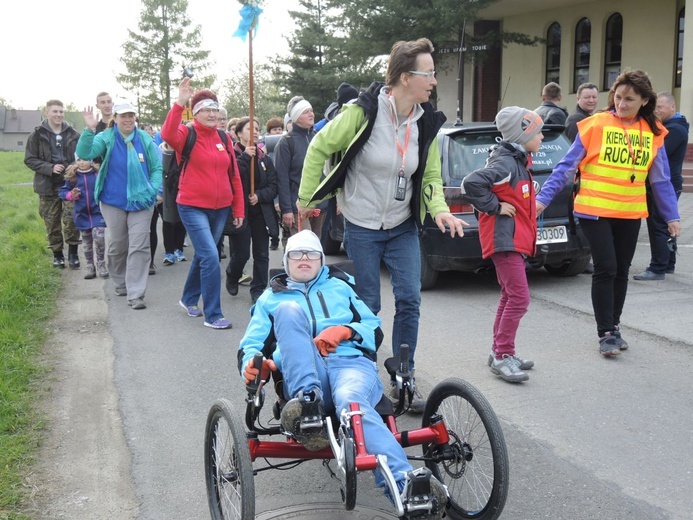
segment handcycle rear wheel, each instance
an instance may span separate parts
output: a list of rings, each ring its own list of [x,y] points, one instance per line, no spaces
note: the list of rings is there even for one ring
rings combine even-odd
[[[427,461],[426,465],[438,479],[448,487],[449,496],[448,519],[469,519],[494,520],[499,517],[504,507],[508,492],[509,466],[507,450],[500,424],[489,403],[475,387],[463,380],[452,378],[439,383],[428,396],[423,417],[423,427],[429,427],[431,416],[437,414],[443,417],[450,436],[449,444],[454,455],[451,460]],[[429,457],[439,454],[440,450],[434,445],[423,445],[424,456]]]
[[[255,516],[255,498],[253,468],[243,423],[228,400],[221,399],[214,402],[208,414],[205,437],[205,471],[208,499],[212,520],[253,520]]]

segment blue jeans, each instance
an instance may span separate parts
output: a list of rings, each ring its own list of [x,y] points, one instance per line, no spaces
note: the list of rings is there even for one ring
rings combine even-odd
[[[409,219],[395,228],[387,230],[371,230],[357,225],[345,220],[344,245],[350,259],[354,262],[358,294],[375,315],[381,310],[380,289],[380,265],[383,260],[390,274],[395,301],[395,312],[392,336],[393,356],[398,357],[400,344],[410,345],[410,368],[414,370],[414,356],[417,344],[421,300],[420,289],[421,263],[418,230],[413,219]]]
[[[364,356],[340,356],[334,355],[324,358],[320,355],[313,341],[309,320],[300,306],[294,302],[281,303],[275,313],[274,329],[281,355],[281,368],[283,375],[285,396],[288,400],[297,396],[300,391],[306,392],[317,388],[322,392],[326,414],[339,413],[344,409],[349,410],[349,403],[359,403],[361,411],[365,412],[362,420],[367,452],[376,455],[386,455],[389,467],[396,481],[403,482],[408,471],[413,470],[402,448],[374,408],[383,395],[383,387],[378,375],[377,365]],[[386,483],[379,470],[375,470],[376,486],[386,488]]]
[[[181,300],[187,306],[196,306],[202,296],[205,321],[211,323],[224,317],[221,308],[221,273],[217,243],[222,234],[229,211],[229,207],[216,210],[180,205],[178,207],[180,217],[195,250]]]

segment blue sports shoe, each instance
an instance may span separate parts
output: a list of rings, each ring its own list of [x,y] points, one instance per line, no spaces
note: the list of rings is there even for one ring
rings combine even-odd
[[[172,265],[176,262],[176,258],[174,254],[172,253],[166,253],[164,256],[163,262],[162,262],[164,266],[168,266]]]
[[[184,254],[182,250],[179,249],[174,251],[174,255],[177,262],[182,262],[187,261],[187,259]]]

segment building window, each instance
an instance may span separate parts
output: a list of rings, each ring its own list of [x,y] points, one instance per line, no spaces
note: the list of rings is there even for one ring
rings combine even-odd
[[[581,84],[589,81],[589,67],[591,39],[591,23],[589,19],[583,18],[576,25],[575,41],[574,64],[573,93],[577,91],[577,87]]]
[[[605,45],[604,73],[603,82],[603,90],[609,90],[620,73],[621,69],[622,38],[623,30],[623,22],[621,14],[615,13],[608,19],[606,24]]]
[[[676,76],[675,77],[675,87],[680,88],[681,86],[682,73],[683,55],[683,47],[684,43],[683,39],[684,35],[685,8],[680,11],[678,18],[677,48]]]
[[[559,79],[560,73],[561,29],[560,23],[553,23],[548,27],[546,42],[546,71],[545,84],[552,82],[560,83]]]

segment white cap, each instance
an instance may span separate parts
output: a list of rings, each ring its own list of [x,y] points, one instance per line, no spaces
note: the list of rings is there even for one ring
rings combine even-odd
[[[133,105],[128,101],[120,101],[114,105],[113,112],[115,114],[120,115],[128,113],[132,113],[136,116],[138,115],[137,111]]]

